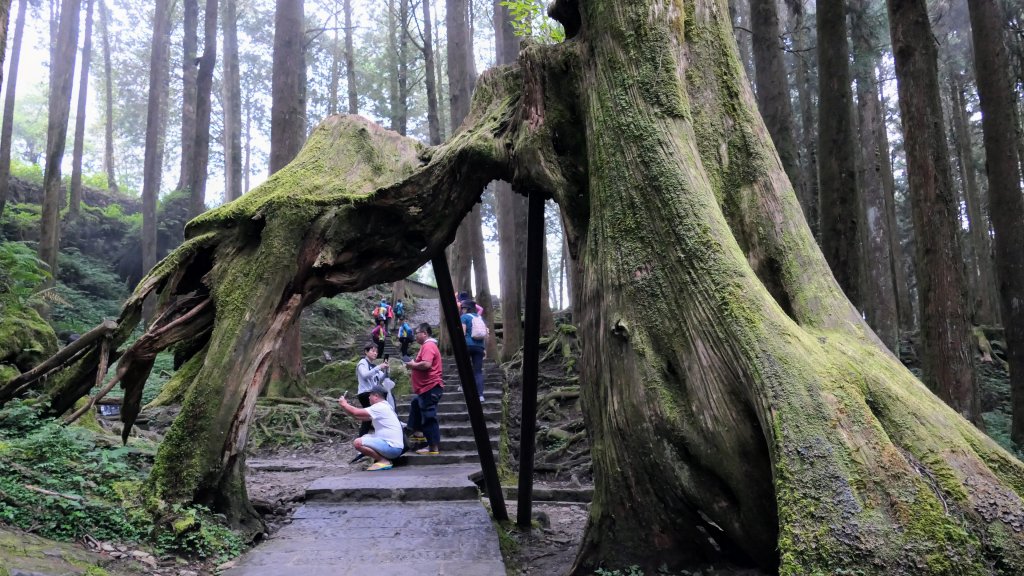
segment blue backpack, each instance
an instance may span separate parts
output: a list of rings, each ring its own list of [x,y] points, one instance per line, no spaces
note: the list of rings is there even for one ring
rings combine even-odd
[[[404,303],[400,301],[395,304],[394,309],[394,313],[397,315],[403,315],[404,313]]]
[[[399,329],[399,338],[409,338],[411,335],[411,328],[404,322]]]

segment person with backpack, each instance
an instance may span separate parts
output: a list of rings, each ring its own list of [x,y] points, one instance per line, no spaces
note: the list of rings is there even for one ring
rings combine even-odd
[[[377,321],[384,324],[385,330],[389,330],[389,320],[393,315],[392,310],[386,299],[382,299],[377,309]]]
[[[409,350],[409,346],[414,339],[413,330],[407,322],[403,321],[402,322],[398,330],[398,337],[400,345],[400,352],[403,362],[410,360]]]
[[[388,335],[386,328],[383,323],[378,323],[371,332],[371,339],[377,348],[377,357],[383,357]]]
[[[488,328],[477,311],[477,305],[473,300],[467,299],[461,302],[462,315],[460,319],[462,324],[467,347],[473,367],[474,378],[480,401],[484,402],[484,388],[483,363],[485,352],[486,339],[488,335]]]
[[[401,298],[398,298],[393,308],[394,316],[396,320],[396,326],[404,322],[404,304]]]

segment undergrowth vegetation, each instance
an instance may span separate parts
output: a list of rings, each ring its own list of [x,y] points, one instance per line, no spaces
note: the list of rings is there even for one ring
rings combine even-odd
[[[158,553],[178,553],[218,559],[231,557],[241,552],[243,544],[233,532],[202,507],[168,507],[145,497],[144,482],[156,450],[156,444],[134,437],[128,446],[121,446],[118,438],[78,426],[66,426],[58,420],[39,418],[30,402],[13,402],[0,411],[0,521],[51,539],[67,541],[89,537],[102,541],[129,542],[151,547]]]

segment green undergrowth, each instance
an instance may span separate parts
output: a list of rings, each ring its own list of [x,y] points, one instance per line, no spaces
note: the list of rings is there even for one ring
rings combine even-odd
[[[142,489],[156,450],[154,443],[134,438],[129,446],[122,446],[118,438],[79,426],[65,426],[58,420],[39,418],[31,402],[15,401],[0,410],[0,522],[43,537],[61,541],[75,541],[87,535],[98,540],[127,543],[151,548],[159,554],[174,553],[221,559],[236,556],[244,546],[241,540],[216,517],[202,507],[169,505],[146,498]]]

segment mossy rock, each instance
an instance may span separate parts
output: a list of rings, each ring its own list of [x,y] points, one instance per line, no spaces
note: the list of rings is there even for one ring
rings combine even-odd
[[[16,367],[10,364],[0,364],[0,383],[9,381],[22,373]]]
[[[0,316],[0,363],[11,364],[22,372],[29,370],[56,352],[58,348],[57,337],[51,326],[44,321],[34,309],[20,306],[6,306]]]
[[[333,391],[348,391],[353,395],[358,387],[356,376],[356,368],[357,360],[345,360],[330,363],[318,370],[307,375],[307,386],[310,390]]]

